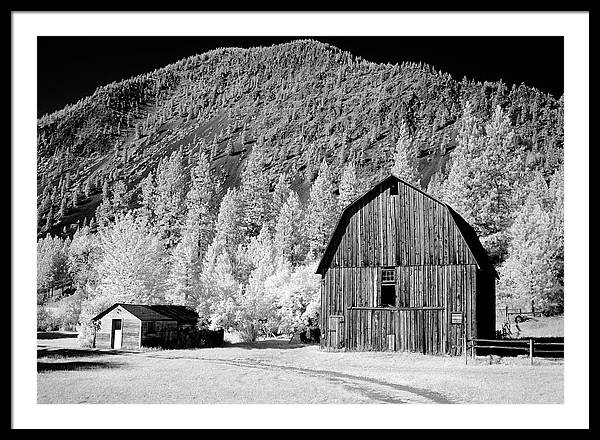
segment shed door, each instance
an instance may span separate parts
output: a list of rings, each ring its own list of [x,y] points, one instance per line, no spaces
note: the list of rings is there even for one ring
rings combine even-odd
[[[341,348],[343,343],[343,315],[329,315],[328,330],[328,346],[331,348]]]
[[[120,319],[113,319],[112,322],[112,341],[111,348],[117,349],[121,349],[122,345],[122,320]]]

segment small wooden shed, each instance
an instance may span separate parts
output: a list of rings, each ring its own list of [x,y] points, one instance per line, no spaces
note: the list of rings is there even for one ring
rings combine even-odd
[[[461,354],[463,338],[492,338],[495,334],[495,282],[497,275],[472,227],[449,206],[391,174],[343,209],[317,270],[321,277],[321,311],[322,347],[355,350],[381,350],[410,351],[431,354]]]
[[[182,345],[181,338],[183,334],[193,332],[197,329],[198,315],[195,311],[184,306],[174,305],[147,305],[116,303],[93,318],[95,332],[94,337],[94,346],[100,348],[129,349],[138,349],[142,347],[176,347]]]

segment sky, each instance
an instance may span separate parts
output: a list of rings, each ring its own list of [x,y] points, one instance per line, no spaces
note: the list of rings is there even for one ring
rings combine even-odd
[[[400,63],[404,61],[423,62],[450,74],[458,80],[464,77],[479,81],[494,81],[502,79],[509,87],[523,83],[559,97],[563,92],[563,65],[564,53],[562,37],[367,37],[360,36],[343,37],[290,37],[38,37],[38,117],[50,113],[93,93],[97,87],[154,70],[189,56],[220,47],[234,46],[239,47],[266,46],[285,42],[300,38],[311,38],[331,44],[373,62],[386,63]]]

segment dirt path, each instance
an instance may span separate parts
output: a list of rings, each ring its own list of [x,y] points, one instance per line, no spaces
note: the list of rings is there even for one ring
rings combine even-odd
[[[350,392],[359,394],[375,402],[384,403],[435,403],[448,404],[454,402],[442,394],[433,391],[387,382],[380,380],[326,370],[320,370],[280,365],[254,359],[242,360],[220,359],[212,359],[178,356],[173,357],[156,355],[145,355],[148,357],[167,360],[184,359],[243,368],[266,370],[276,370],[296,373],[325,381],[335,385],[340,385]]]

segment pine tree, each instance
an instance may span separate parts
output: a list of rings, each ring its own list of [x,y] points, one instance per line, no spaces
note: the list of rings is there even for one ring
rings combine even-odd
[[[318,175],[311,188],[307,207],[308,211],[306,219],[306,231],[309,248],[309,252],[314,257],[319,257],[323,253],[337,216],[337,205],[333,191],[333,187],[330,170],[324,158],[319,171]]]
[[[128,211],[129,205],[129,198],[127,194],[127,189],[125,184],[122,180],[118,180],[113,187],[113,193],[111,203],[113,213],[119,213]]]
[[[86,226],[87,220],[86,216],[83,227],[78,229],[74,234],[68,250],[68,269],[74,284],[78,292],[83,292],[83,299],[87,298],[93,285],[98,281],[94,265],[95,260],[99,258],[100,254],[97,243],[97,235],[90,232],[90,228]]]
[[[506,231],[512,222],[516,208],[515,188],[519,187],[518,183],[520,179],[523,161],[514,142],[514,133],[507,115],[497,108],[489,124],[483,129],[473,116],[471,104],[467,104],[459,125],[457,136],[458,145],[451,155],[450,170],[446,179],[440,187],[440,197],[464,217],[475,229],[494,262],[501,261],[504,257],[507,245]]]
[[[140,186],[141,188],[139,201],[141,206],[139,214],[145,218],[148,225],[152,226],[155,221],[155,211],[156,191],[155,186],[154,175],[151,171],[142,181]]]
[[[91,194],[92,190],[91,183],[89,179],[88,179],[85,184],[84,187],[84,194],[86,198],[89,198]]]
[[[194,241],[192,236],[185,234],[174,248],[170,257],[169,274],[166,282],[167,286],[167,291],[165,295],[166,301],[171,304],[195,306],[194,293],[198,288],[200,269],[198,254],[198,244]]]
[[[222,250],[226,251],[231,260],[233,259],[238,248],[238,246],[244,242],[244,236],[241,226],[243,221],[241,208],[241,204],[239,200],[239,192],[234,188],[229,188],[223,198],[221,202],[215,227],[215,236],[213,240],[214,246],[219,246],[219,251],[214,253],[216,257]]]
[[[167,248],[171,248],[180,240],[180,229],[182,225],[185,208],[185,197],[187,190],[187,177],[183,170],[183,158],[181,150],[177,150],[168,157],[162,158],[156,170],[156,175],[153,180],[151,175],[146,178],[142,185],[143,212],[145,217],[149,220],[150,226],[157,234]]]
[[[562,313],[564,299],[563,262],[564,236],[562,214],[562,173],[558,170],[549,188],[541,175],[537,172],[528,186],[528,195],[509,230],[510,242],[507,259],[500,268],[499,298],[501,302],[510,304],[515,307],[528,306],[533,300],[538,308],[547,313]]]
[[[298,265],[308,250],[305,245],[306,241],[303,232],[303,212],[298,195],[295,191],[291,191],[286,201],[280,210],[275,229],[274,243],[277,254],[292,264]]]
[[[198,255],[201,259],[212,239],[217,215],[217,199],[219,191],[219,184],[211,171],[209,161],[205,152],[200,153],[198,163],[191,169],[190,188],[186,196],[185,204],[186,210],[183,232],[185,234],[191,235],[194,241],[198,243]]]
[[[434,197],[439,198],[440,196],[440,188],[443,183],[443,179],[441,171],[436,171],[431,177],[429,181],[427,186],[426,193]]]
[[[75,207],[79,204],[80,194],[80,189],[79,184],[76,184],[73,189],[72,192],[72,206]]]
[[[214,207],[217,193],[216,183],[212,175],[206,154],[201,152],[198,164],[191,171],[190,189],[186,196],[186,211],[181,240],[175,247],[172,254],[168,283],[169,291],[167,298],[172,303],[193,305],[193,292],[198,289],[199,277],[201,262],[213,236],[215,217]]]
[[[390,172],[400,179],[420,189],[420,185],[417,174],[411,162],[414,160],[412,148],[412,142],[407,125],[404,123],[400,126],[399,135],[394,154],[394,162]]]
[[[50,207],[48,213],[46,217],[46,221],[44,229],[45,231],[49,231],[52,227],[54,223],[55,219],[54,218],[54,212],[53,205],[50,205]]]
[[[227,143],[226,146],[226,153],[230,156],[234,155],[235,153],[235,151],[233,143],[231,138],[230,138]]]
[[[277,219],[283,206],[286,202],[291,192],[289,180],[287,173],[283,172],[279,177],[274,189],[271,199],[268,220],[268,225],[273,232],[274,230]]]
[[[102,192],[102,197],[104,200],[109,198],[109,186],[108,179],[105,179],[103,183]]]
[[[59,217],[61,218],[66,216],[68,208],[67,201],[67,197],[65,196],[64,195],[61,199],[61,201],[59,211]]]
[[[241,175],[240,200],[242,208],[243,222],[243,226],[246,236],[251,237],[258,235],[264,223],[268,220],[269,212],[268,208],[269,202],[269,184],[267,177],[263,171],[263,165],[265,160],[263,147],[256,144],[246,162],[245,167]]]
[[[353,201],[358,195],[358,180],[356,174],[356,170],[353,162],[348,162],[343,169],[339,187],[338,208],[338,212],[340,212]]]

